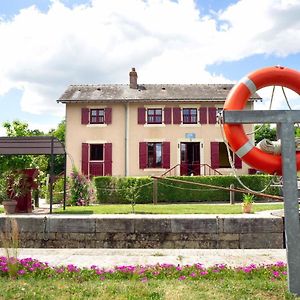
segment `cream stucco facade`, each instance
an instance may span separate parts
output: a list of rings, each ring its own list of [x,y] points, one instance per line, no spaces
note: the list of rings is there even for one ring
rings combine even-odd
[[[220,125],[218,124],[173,124],[173,114],[171,124],[164,124],[164,114],[162,117],[162,124],[138,124],[138,108],[143,106],[146,110],[149,108],[161,108],[161,109],[177,107],[184,108],[197,108],[198,118],[199,118],[199,107],[210,107],[223,108],[223,102],[198,101],[200,102],[177,101],[176,103],[168,101],[144,102],[132,101],[122,102],[107,101],[98,104],[94,103],[67,103],[66,108],[66,150],[68,155],[67,166],[67,172],[70,173],[74,164],[81,171],[82,161],[82,144],[101,144],[112,143],[112,168],[111,175],[116,176],[141,176],[160,175],[166,171],[166,168],[140,168],[139,157],[139,143],[144,142],[170,142],[170,168],[181,163],[180,147],[180,143],[188,142],[199,143],[200,147],[199,160],[201,164],[211,165],[211,142],[223,142]],[[104,109],[107,107],[111,107],[111,120],[110,124],[81,124],[81,113],[83,108],[94,109]],[[238,174],[247,174],[249,168],[246,164],[242,163],[242,168],[237,169]],[[217,170],[223,174],[233,174],[232,168],[217,168]],[[252,131],[253,125],[245,125],[245,132]],[[174,169],[173,174],[180,175],[180,166]],[[252,102],[249,102],[247,109],[252,109]]]

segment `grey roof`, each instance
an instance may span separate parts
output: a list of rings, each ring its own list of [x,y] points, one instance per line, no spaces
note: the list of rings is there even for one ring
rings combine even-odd
[[[226,97],[233,86],[233,84],[139,84],[137,89],[132,89],[126,84],[110,84],[102,85],[70,85],[61,97],[57,101],[62,103],[91,102],[121,102],[164,101],[220,101],[225,101]],[[259,100],[262,98],[256,93],[249,98],[252,100]]]

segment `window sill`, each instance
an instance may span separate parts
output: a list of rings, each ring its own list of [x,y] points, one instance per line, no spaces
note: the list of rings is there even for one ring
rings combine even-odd
[[[168,170],[164,168],[146,168],[142,170],[152,172],[158,171],[159,172]]]
[[[107,127],[107,124],[87,124],[89,125],[85,125],[90,128],[96,127],[95,128]]]
[[[148,128],[155,127],[166,127],[166,125],[164,124],[144,124],[144,127],[150,127]]]
[[[203,125],[199,124],[181,124],[178,126],[183,127],[200,127]]]

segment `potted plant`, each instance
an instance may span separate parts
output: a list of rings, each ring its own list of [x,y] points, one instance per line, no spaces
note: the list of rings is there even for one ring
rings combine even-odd
[[[15,213],[15,211],[17,203],[17,198],[22,196],[27,193],[28,189],[26,180],[24,180],[24,176],[26,176],[26,175],[15,172],[7,171],[2,174],[0,181],[0,201],[3,204],[5,213],[7,214],[11,214]]]
[[[249,194],[243,194],[242,203],[243,214],[244,213],[251,213],[252,207],[252,205],[254,201],[254,195],[247,193]]]

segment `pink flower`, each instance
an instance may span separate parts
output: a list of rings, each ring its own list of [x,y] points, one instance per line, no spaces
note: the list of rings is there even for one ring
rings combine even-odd
[[[141,280],[141,282],[145,283],[149,281],[148,280],[147,277],[143,277]]]
[[[283,261],[279,261],[275,263],[275,266],[281,267],[285,267],[286,265]]]
[[[18,270],[17,274],[19,275],[23,275],[27,272],[25,270],[21,269],[22,270]]]
[[[280,273],[277,271],[273,271],[273,276],[277,278],[278,277],[280,277]]]
[[[194,272],[190,274],[190,277],[195,278],[196,276],[196,272],[195,274]]]
[[[177,279],[181,281],[182,281],[186,279],[186,276],[181,276]]]
[[[207,271],[203,271],[199,273],[203,276],[204,276],[208,274],[208,272]]]

